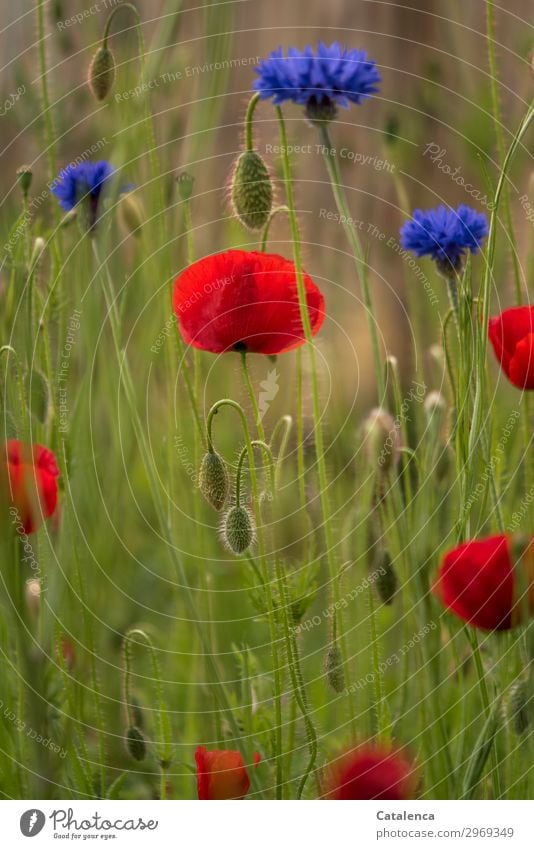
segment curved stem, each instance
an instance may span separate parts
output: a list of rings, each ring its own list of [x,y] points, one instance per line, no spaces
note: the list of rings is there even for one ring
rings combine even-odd
[[[267,243],[271,224],[274,217],[278,214],[282,212],[289,212],[289,208],[285,205],[281,205],[274,208],[270,213],[267,221],[264,227],[262,234],[260,245],[260,250],[264,253],[266,251]]]
[[[246,111],[244,125],[245,123],[245,145],[247,151],[253,151],[253,115],[260,98],[259,92],[251,97]]]

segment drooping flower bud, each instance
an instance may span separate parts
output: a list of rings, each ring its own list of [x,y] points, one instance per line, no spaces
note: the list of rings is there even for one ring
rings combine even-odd
[[[375,583],[378,595],[383,604],[387,605],[391,605],[398,588],[398,578],[389,553],[386,549],[382,549],[378,555]]]
[[[345,686],[345,679],[341,652],[337,644],[333,644],[328,650],[325,657],[324,667],[327,681],[334,691],[338,693],[342,692]]]
[[[144,210],[142,204],[133,192],[128,192],[121,197],[119,204],[119,211],[122,222],[125,228],[131,234],[137,238],[141,235],[141,231],[145,218]]]
[[[228,548],[235,554],[242,554],[254,543],[255,534],[254,521],[252,515],[248,509],[239,505],[235,505],[229,510],[224,519],[223,528],[223,538]]]
[[[508,710],[509,718],[512,726],[516,734],[520,736],[526,732],[531,724],[532,720],[532,715],[534,706],[528,679],[523,679],[516,682],[511,689]]]
[[[112,89],[115,77],[115,62],[113,54],[107,46],[101,45],[93,57],[89,66],[88,79],[89,86],[95,98],[99,101],[103,101]]]
[[[238,158],[235,167],[231,187],[231,197],[233,209],[236,216],[245,227],[253,231],[262,229],[267,222],[272,208],[273,190],[269,172],[264,161],[256,150],[246,150]]]
[[[30,166],[24,165],[17,169],[17,176],[21,190],[24,196],[27,197],[32,183],[33,177],[33,173]]]
[[[140,762],[144,760],[146,756],[146,741],[144,736],[140,729],[135,726],[131,726],[126,730],[125,740],[127,751],[133,759]]]
[[[218,511],[222,510],[226,502],[229,491],[229,478],[225,462],[221,456],[215,451],[208,451],[203,457],[200,469],[199,478],[199,487],[204,497],[213,508]]]
[[[397,465],[400,457],[401,439],[399,427],[391,415],[382,408],[374,408],[364,422],[365,448],[370,465],[377,471],[387,473]]]

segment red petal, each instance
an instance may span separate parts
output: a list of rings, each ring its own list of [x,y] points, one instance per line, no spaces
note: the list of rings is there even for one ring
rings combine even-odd
[[[234,349],[266,354],[279,354],[304,344],[304,334],[300,318],[295,269],[292,262],[277,255],[231,250],[205,258],[186,269],[175,281],[173,296],[173,308],[178,317],[182,335],[187,343],[213,353],[220,353]],[[317,333],[324,319],[324,300],[322,294],[308,275],[303,274],[312,334]]]

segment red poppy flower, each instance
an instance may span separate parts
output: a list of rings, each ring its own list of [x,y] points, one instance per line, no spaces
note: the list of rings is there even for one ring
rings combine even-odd
[[[198,799],[203,800],[213,800],[242,799],[248,792],[250,785],[250,780],[242,756],[238,751],[230,750],[207,750],[200,745],[196,750],[195,757],[197,768],[197,779]],[[253,757],[254,766],[258,764],[262,758],[256,752]]]
[[[173,305],[185,341],[195,347],[215,353],[221,353],[232,350],[274,355],[296,348],[305,342],[299,307],[295,268],[292,262],[278,255],[238,250],[229,251],[204,258],[190,266],[176,278],[174,286]],[[308,313],[313,335],[317,333],[324,320],[324,300],[320,291],[309,276],[304,274]]]
[[[2,483],[2,488],[17,514],[16,519],[22,526],[23,532],[27,534],[34,532],[40,527],[43,521],[53,515],[56,509],[58,492],[57,479],[59,472],[54,454],[46,448],[40,445],[28,446],[17,440],[10,440],[5,444],[4,468],[7,472]]]
[[[530,390],[534,389],[534,306],[525,306],[507,309],[498,316],[490,319],[488,329],[489,338],[502,368],[509,379],[517,388]]]
[[[413,764],[405,754],[383,745],[367,743],[345,753],[331,765],[328,771],[325,798],[337,800],[369,800],[373,799],[402,800],[414,798],[417,785],[417,778]]]
[[[530,612],[534,612],[534,548],[531,540],[525,544],[521,538],[502,535],[495,535],[482,540],[469,541],[448,552],[443,559],[433,591],[445,606],[461,619],[473,626],[485,630],[509,630],[522,619],[524,593],[528,590],[528,604]],[[520,575],[516,574],[519,564],[521,569]],[[512,558],[511,550],[516,552]]]

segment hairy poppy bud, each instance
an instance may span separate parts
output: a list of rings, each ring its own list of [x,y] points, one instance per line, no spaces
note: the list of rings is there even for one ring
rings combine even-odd
[[[375,583],[378,595],[383,604],[391,605],[398,588],[398,579],[389,552],[383,548],[378,557],[377,568]]]
[[[262,229],[267,222],[272,208],[273,192],[271,181],[267,167],[260,155],[255,150],[246,150],[239,157],[236,163],[232,180],[231,197],[234,212],[244,226],[253,231]]]
[[[126,732],[125,741],[127,750],[131,757],[137,761],[143,761],[146,756],[146,741],[144,736],[140,729],[135,726],[130,726]]]
[[[394,468],[399,461],[401,442],[399,428],[391,415],[381,408],[376,408],[371,411],[364,424],[365,446],[370,465],[377,471],[387,472]]]
[[[224,519],[223,532],[223,538],[228,548],[235,554],[242,554],[252,545],[255,537],[254,521],[249,510],[243,506],[237,505],[229,510]]]
[[[326,678],[328,683],[335,692],[339,693],[343,691],[345,684],[345,679],[343,667],[343,661],[340,649],[337,645],[332,645],[328,650],[325,657],[325,661],[324,665]]]
[[[526,732],[532,721],[532,708],[533,710],[532,698],[528,679],[523,679],[515,683],[511,690],[508,708],[509,718],[515,733],[519,736]]]
[[[114,82],[115,74],[115,62],[113,54],[107,46],[102,45],[95,54],[90,64],[88,76],[88,80],[89,86],[95,98],[99,101],[103,101],[107,96],[111,90]]]
[[[30,167],[25,164],[17,169],[17,176],[23,195],[27,197],[31,186],[33,177],[33,173]]]
[[[204,497],[215,510],[220,511],[222,510],[226,502],[229,490],[229,481],[227,469],[223,459],[219,454],[214,451],[208,451],[204,456],[202,460],[199,477],[199,487]]]
[[[122,196],[119,205],[119,213],[124,226],[132,235],[139,237],[140,233],[145,217],[142,204],[133,192],[128,192]]]

